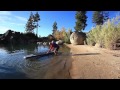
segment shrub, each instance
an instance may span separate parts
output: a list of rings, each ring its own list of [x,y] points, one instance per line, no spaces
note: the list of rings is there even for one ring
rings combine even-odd
[[[87,41],[90,46],[92,43],[99,43],[103,47],[111,49],[114,42],[115,43],[119,38],[120,40],[120,21],[119,23],[120,19],[120,16],[116,16],[115,18],[110,19],[101,26],[97,26],[92,29],[92,30],[88,33],[87,38],[88,36]]]
[[[70,38],[71,32],[67,31],[69,32],[64,32],[64,42],[70,44]]]

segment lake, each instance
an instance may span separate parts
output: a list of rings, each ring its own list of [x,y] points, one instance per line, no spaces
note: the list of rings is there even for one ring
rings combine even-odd
[[[27,60],[23,58],[25,56],[31,54],[47,52],[49,48],[49,46],[46,46],[34,44],[30,44],[28,45],[14,45],[16,46],[10,45],[0,45],[0,79],[69,79],[70,77],[69,72],[69,68],[71,64],[71,63],[66,64],[66,62],[70,62],[71,59],[69,55],[70,53],[70,49],[63,45],[64,46],[60,46],[59,54],[58,56],[52,55],[42,57],[38,58],[29,59]]]

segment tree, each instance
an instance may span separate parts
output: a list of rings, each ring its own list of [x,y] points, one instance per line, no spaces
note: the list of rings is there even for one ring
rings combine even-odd
[[[35,29],[34,16],[32,12],[31,13],[26,25],[26,30],[24,30],[28,33],[33,33],[34,28]]]
[[[63,40],[64,39],[64,35],[66,31],[66,30],[63,26],[62,29],[60,31],[58,30],[55,31],[54,36],[56,40]]]
[[[33,15],[32,11],[26,25],[26,30],[24,30],[28,33],[33,33],[35,28],[37,28],[36,35],[38,34],[38,28],[39,26],[38,21],[40,20],[40,16],[37,11],[35,15]]]
[[[68,29],[68,33],[71,34],[72,34],[72,29]]]
[[[38,27],[40,27],[38,23],[40,20],[40,16],[37,11],[36,14],[34,16],[34,21],[36,25],[35,24],[36,32],[36,36],[38,36]]]
[[[76,26],[74,27],[76,31],[80,31],[84,30],[87,25],[86,22],[88,17],[86,15],[86,11],[77,11],[76,13],[76,17],[75,18],[77,19]]]
[[[68,31],[64,33],[64,41],[65,43],[69,43],[70,45],[70,35],[72,34],[72,30],[70,29],[68,29]]]
[[[55,39],[59,40],[60,38],[60,33],[57,29],[54,34]]]
[[[95,23],[97,25],[102,25],[105,21],[109,19],[109,13],[105,11],[94,11],[92,20],[94,24]]]
[[[54,35],[57,30],[57,24],[56,20],[53,24],[53,31],[52,35],[54,36]]]
[[[64,37],[66,30],[63,26],[60,32],[60,38],[61,40],[65,38]]]

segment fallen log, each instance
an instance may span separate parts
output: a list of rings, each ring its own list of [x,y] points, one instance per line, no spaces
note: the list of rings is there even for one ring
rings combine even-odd
[[[25,56],[24,55],[24,59],[36,58],[45,56],[52,55],[55,53],[53,52],[49,52],[51,53],[46,53],[36,54],[32,54]]]

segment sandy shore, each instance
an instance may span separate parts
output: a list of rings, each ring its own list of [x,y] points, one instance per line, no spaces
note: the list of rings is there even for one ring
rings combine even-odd
[[[115,51],[117,50],[112,51],[112,50],[103,49],[92,46],[82,45],[78,45],[66,44],[70,49],[71,47],[71,54],[72,62],[70,70],[69,68],[70,75],[72,79],[119,79],[120,77],[120,50]]]

